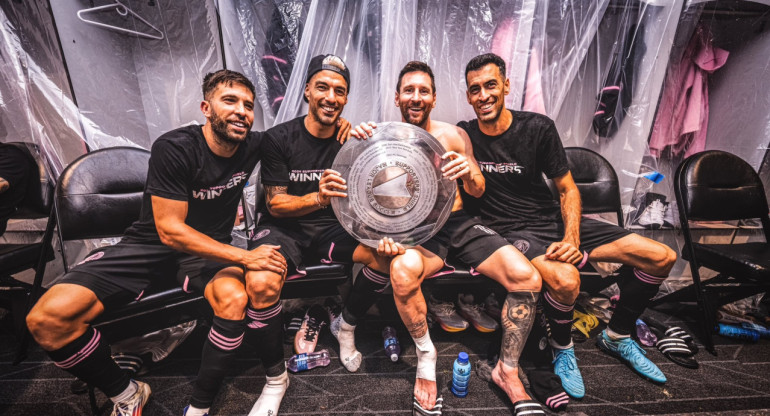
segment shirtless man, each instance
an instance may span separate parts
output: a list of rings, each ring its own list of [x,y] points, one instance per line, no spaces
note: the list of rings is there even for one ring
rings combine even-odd
[[[454,202],[451,215],[442,229],[433,237],[420,246],[407,249],[405,253],[394,258],[391,264],[391,280],[396,306],[402,319],[415,343],[418,360],[414,395],[416,404],[427,410],[434,409],[437,400],[436,370],[436,350],[430,338],[426,319],[427,305],[420,286],[423,280],[439,271],[449,254],[484,275],[502,284],[508,292],[502,311],[503,338],[499,362],[493,371],[493,380],[508,396],[513,403],[517,414],[527,410],[529,415],[544,414],[539,404],[530,399],[518,377],[518,359],[533,323],[541,282],[538,272],[520,252],[499,235],[465,213],[459,193]],[[411,61],[401,70],[396,88],[395,103],[402,113],[402,121],[423,128],[439,140],[447,151],[441,158],[448,162],[442,167],[443,176],[451,180],[461,179],[465,192],[478,198],[485,190],[484,179],[474,158],[469,138],[464,131],[450,124],[429,119],[430,113],[435,106],[436,96],[434,78],[431,68],[423,62]],[[358,128],[354,135],[361,134]]]

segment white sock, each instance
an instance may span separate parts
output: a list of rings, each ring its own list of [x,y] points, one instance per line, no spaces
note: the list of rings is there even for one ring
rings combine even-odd
[[[362,354],[356,349],[354,333],[356,326],[346,323],[341,314],[330,324],[330,329],[332,333],[339,342],[340,352],[340,359],[344,367],[350,372],[357,372],[362,362]]]
[[[436,370],[437,352],[430,338],[429,332],[426,331],[426,334],[419,338],[413,338],[416,347],[417,363],[417,373],[416,377],[430,381],[436,381]]]
[[[201,409],[194,407],[190,404],[185,413],[184,416],[203,416],[207,415],[210,409],[210,408]]]
[[[248,415],[251,416],[272,416],[277,415],[283,397],[289,386],[289,379],[288,372],[285,372],[280,375],[275,377],[266,377],[267,381],[258,399]]]
[[[129,386],[122,392],[116,396],[110,398],[111,401],[116,404],[118,403],[125,402],[131,398],[138,390],[138,385],[132,380],[130,380]]]
[[[615,332],[608,327],[606,329],[606,333],[609,338],[614,341],[615,341],[630,337],[630,335],[622,335]]]

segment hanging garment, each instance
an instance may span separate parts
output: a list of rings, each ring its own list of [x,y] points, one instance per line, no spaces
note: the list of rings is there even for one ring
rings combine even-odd
[[[623,44],[616,49],[608,75],[598,95],[598,104],[594,115],[593,124],[594,132],[601,137],[612,137],[618,130],[632,102],[636,69],[641,62],[646,51],[646,46],[644,42],[644,25],[631,24]]]
[[[657,157],[666,147],[670,146],[674,157],[682,154],[686,157],[704,150],[707,132],[709,108],[708,97],[708,75],[723,66],[730,52],[713,46],[711,33],[706,26],[699,25],[685,51],[679,64],[669,70],[650,141],[650,153]]]

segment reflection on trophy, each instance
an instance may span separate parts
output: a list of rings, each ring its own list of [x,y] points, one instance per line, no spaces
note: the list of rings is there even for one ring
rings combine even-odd
[[[342,174],[348,185],[348,198],[332,198],[332,207],[340,222],[347,231],[365,245],[375,247],[381,238],[388,237],[407,246],[415,246],[427,240],[439,230],[450,214],[456,190],[455,183],[442,177],[440,168],[442,164],[441,155],[445,153],[443,146],[425,130],[409,124],[397,122],[380,123],[372,138],[365,140],[348,140],[335,158],[332,168]]]

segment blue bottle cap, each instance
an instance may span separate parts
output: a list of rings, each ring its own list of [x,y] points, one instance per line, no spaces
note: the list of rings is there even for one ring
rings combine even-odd
[[[468,354],[465,352],[460,352],[458,355],[458,361],[461,363],[467,363],[469,358]]]

